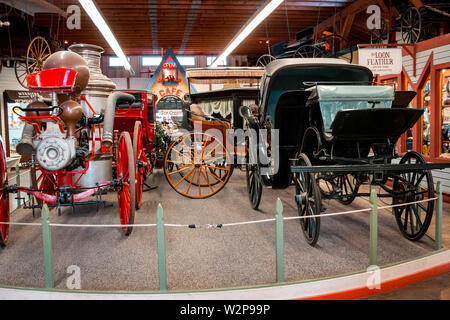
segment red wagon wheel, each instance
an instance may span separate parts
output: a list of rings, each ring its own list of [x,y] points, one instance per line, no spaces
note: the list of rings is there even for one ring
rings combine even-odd
[[[134,126],[133,141],[133,153],[135,158],[136,166],[136,193],[135,191],[136,201],[135,199],[136,211],[141,207],[143,187],[144,177],[144,165],[146,161],[144,152],[143,143],[143,134],[141,122],[137,121]]]
[[[164,165],[164,170],[165,176],[170,185],[179,193],[186,197],[199,199],[209,197],[220,191],[227,184],[232,172],[232,166],[229,153],[225,146],[220,140],[213,136],[205,133],[197,132],[191,132],[180,137],[172,143],[166,153]],[[177,165],[172,171],[168,170],[171,164]],[[210,169],[223,171],[219,176],[215,171]]]
[[[57,185],[55,177],[53,174],[46,172],[40,172],[39,168],[33,168],[35,167],[31,168],[31,180],[32,186],[34,190],[38,190],[51,195],[56,195],[56,187]],[[36,198],[37,201],[40,206],[44,203],[38,198]],[[39,171],[40,173],[38,174]]]
[[[4,149],[3,143],[0,139],[0,222],[9,222],[9,193],[5,192],[5,188],[7,187],[8,181],[7,175],[6,156]],[[6,245],[9,233],[9,224],[0,224],[0,246],[4,246]]]
[[[127,132],[122,132],[119,139],[117,166],[117,177],[122,180],[122,185],[118,190],[118,199],[120,220],[122,225],[134,224],[135,211],[136,207],[135,205],[136,179],[135,174],[136,174],[133,150],[130,134]],[[122,229],[126,236],[130,235],[132,231],[132,227],[123,226]]]

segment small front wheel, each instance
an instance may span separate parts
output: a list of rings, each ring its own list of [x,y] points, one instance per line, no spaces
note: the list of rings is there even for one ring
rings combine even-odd
[[[314,173],[309,173],[299,172],[293,174],[293,176],[296,188],[296,194],[295,198],[297,205],[299,216],[303,217],[310,216],[316,216],[320,214],[321,200],[317,184]],[[303,233],[307,242],[312,246],[316,244],[318,240],[320,229],[320,217],[314,217],[312,218],[303,218],[299,220],[302,228]],[[295,157],[294,164],[296,166],[312,166],[308,158],[305,154],[301,153]]]

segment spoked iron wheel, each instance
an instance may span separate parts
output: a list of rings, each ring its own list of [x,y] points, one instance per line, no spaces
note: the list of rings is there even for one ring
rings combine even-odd
[[[264,67],[276,59],[275,57],[269,54],[265,54],[261,56],[260,56],[257,61],[256,66],[259,67]]]
[[[394,177],[393,184],[393,191],[399,194],[393,196],[393,204],[398,204],[419,201],[434,197],[434,188],[432,175],[429,170],[421,170],[423,171],[403,173],[399,176],[402,178]],[[419,240],[426,232],[431,222],[434,208],[434,200],[420,203],[411,204],[394,208],[395,217],[400,230],[405,237],[412,241]],[[404,155],[400,162],[402,164],[409,163],[426,163],[426,160],[419,153],[412,151]]]
[[[419,41],[421,34],[422,24],[421,19],[421,15],[418,9],[414,7],[409,7],[401,17],[401,30],[402,38],[405,43],[415,43]]]
[[[118,200],[120,220],[122,225],[128,225],[134,223],[136,204],[135,206],[136,196],[135,194],[136,190],[136,172],[133,148],[130,135],[128,132],[122,132],[119,139],[118,147],[117,170],[117,176],[122,182],[122,186],[118,190]],[[132,227],[123,226],[122,228],[124,235],[129,236],[132,231]]]
[[[261,199],[263,187],[261,180],[259,166],[256,164],[246,164],[246,174],[247,190],[250,202],[252,209],[257,210],[259,206]]]
[[[207,198],[219,192],[226,184],[231,176],[232,170],[231,158],[225,146],[220,140],[209,134],[198,132],[193,132],[184,135],[175,140],[169,148],[166,154],[164,164],[164,174],[169,184],[179,193],[184,196],[191,198]],[[223,171],[220,175],[215,174],[212,169]],[[171,172],[169,169],[170,164],[176,165]]]
[[[319,215],[321,211],[320,196],[314,173],[294,173],[294,178],[296,189],[296,200],[299,216],[308,216]],[[320,228],[320,219],[318,216],[313,218],[308,218],[300,219],[300,223],[302,228],[303,233],[307,242],[312,246],[316,244],[319,236]],[[305,154],[302,153],[297,155],[293,165],[300,166],[311,166],[311,163]]]
[[[358,191],[359,187],[359,183],[356,178],[350,174],[346,174],[348,175],[342,175],[338,176],[335,180],[336,184],[340,190],[340,198],[338,198],[338,201],[345,205],[349,205],[350,204],[354,201],[355,197],[355,195]]]
[[[27,88],[26,75],[27,77],[28,73],[26,62],[24,59],[24,61],[20,60],[16,60],[14,63],[14,69],[16,77],[17,80],[22,87]]]
[[[137,121],[134,126],[133,139],[133,152],[136,164],[135,169],[136,167],[136,193],[135,191],[136,201],[135,199],[136,211],[141,207],[142,200],[143,186],[145,176],[144,175],[144,167],[146,160],[144,152],[143,143],[143,134],[141,122]]]
[[[42,70],[43,64],[46,59],[51,55],[51,51],[50,46],[46,39],[40,36],[36,36],[38,37],[33,38],[28,47],[27,51],[26,64],[28,73],[34,73]]]
[[[51,195],[56,195],[56,189],[57,185],[55,177],[53,174],[46,172],[42,172],[40,168],[31,167],[31,183],[34,190],[38,190]],[[37,203],[42,206],[43,202],[38,198],[36,198]]]
[[[311,45],[303,45],[297,49],[294,55],[294,57],[299,58],[318,58],[323,57],[323,53],[321,49],[320,50],[317,46]]]
[[[386,20],[387,19],[385,19],[381,17],[380,20],[380,29],[375,29],[371,30],[371,44],[380,44],[384,42],[382,41],[387,41],[388,44],[389,42],[389,26]]]
[[[251,149],[249,146],[249,138],[246,138],[245,145],[246,159],[246,163],[245,167],[246,171],[246,179],[247,189],[248,195],[252,209],[257,210],[259,206],[261,199],[262,194],[263,186],[260,174],[259,165],[257,164],[257,160],[256,156],[250,155]]]
[[[347,39],[337,34],[333,34],[327,36],[323,38],[323,42],[327,42],[323,45],[324,57],[333,58],[340,58],[352,64],[353,56],[353,51],[350,50],[349,55],[340,55],[341,50],[349,48]]]
[[[7,172],[6,159],[6,155],[4,149],[3,143],[0,139],[0,222],[9,222],[9,193],[5,192],[5,188],[7,187],[8,183]],[[2,247],[6,245],[8,239],[9,231],[9,225],[5,224],[0,224],[0,246]]]

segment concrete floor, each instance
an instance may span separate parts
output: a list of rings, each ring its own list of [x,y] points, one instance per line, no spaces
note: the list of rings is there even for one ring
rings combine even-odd
[[[275,223],[266,223],[211,229],[166,228],[167,276],[169,290],[185,290],[258,285],[274,283],[276,279],[275,266]],[[151,291],[158,290],[156,239],[156,228],[135,228],[130,237],[125,238],[119,229],[68,228],[52,227],[55,287],[66,290],[67,268],[72,264],[81,268],[81,289],[86,290],[103,290]],[[279,190],[264,189],[260,211],[252,210],[248,202],[244,173],[236,168],[229,183],[219,194],[204,200],[185,199],[169,187],[162,173],[157,171],[148,181],[153,185],[159,185],[157,189],[144,193],[143,206],[136,214],[135,223],[155,223],[157,206],[160,202],[164,209],[166,223],[183,224],[216,224],[274,218],[276,198],[280,198],[284,204],[284,216],[297,216],[293,189]],[[369,212],[321,219],[321,231],[318,243],[313,249],[305,242],[297,220],[285,222],[285,281],[305,280],[363,270],[369,266]],[[9,245],[0,252],[0,285],[31,287],[44,287],[44,281],[41,227],[11,226]],[[435,243],[427,236],[416,242],[410,242],[402,237],[390,211],[380,211],[379,222],[379,264],[384,265],[420,256],[433,251]],[[119,224],[116,194],[112,193],[105,197],[113,205],[96,212],[94,208],[80,207],[73,215],[67,207],[59,217],[54,209],[51,213],[51,221],[55,223],[98,224]],[[369,207],[368,200],[359,198],[350,206],[342,205],[335,201],[327,201],[328,213]],[[12,221],[37,222],[40,218],[33,218],[30,211],[18,210],[12,216]],[[446,204],[444,212],[444,245],[449,246],[450,208]],[[448,276],[441,285],[444,289],[450,287]]]

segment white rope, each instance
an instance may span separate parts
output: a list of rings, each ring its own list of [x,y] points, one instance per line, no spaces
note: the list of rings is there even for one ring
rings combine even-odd
[[[125,224],[127,225],[117,224],[104,225],[102,224],[98,225],[86,224],[60,224],[50,223],[49,226],[56,227],[77,227],[98,228],[109,228],[130,227],[154,227],[157,225],[155,224]]]
[[[284,220],[288,220],[303,219],[321,217],[333,216],[349,214],[361,212],[369,211],[372,209],[368,208],[366,209],[362,209],[349,211],[336,213],[324,214],[316,215],[302,216],[288,217],[282,219]]]
[[[33,226],[42,226],[42,224],[40,223],[29,223],[13,222],[0,222],[0,225],[16,225]]]
[[[231,226],[242,225],[251,224],[262,223],[274,221],[277,220],[274,218],[269,219],[259,220],[244,222],[230,223],[226,224],[222,224],[222,226]]]
[[[203,225],[189,224],[164,224],[165,227],[194,228],[219,228],[233,226],[253,224],[276,221],[275,217],[270,219],[256,220],[251,221],[221,224],[209,224]],[[73,227],[96,228],[110,228],[133,227],[156,227],[158,224],[129,224],[125,225],[119,224],[111,224],[109,225],[105,224],[101,225],[85,224],[65,224],[49,223],[49,226],[56,227]],[[309,219],[310,218],[319,218],[342,215],[371,211],[371,207],[370,208],[362,209],[326,214],[292,217],[284,217],[283,220]],[[402,207],[415,204],[437,200],[438,197],[428,199],[412,202],[378,207],[378,209],[387,209],[397,207]],[[41,223],[6,222],[0,222],[0,225],[13,225],[36,226],[42,226]]]
[[[434,197],[436,198],[432,198],[424,200],[423,200],[407,203],[398,204],[394,205],[378,207],[378,209],[386,209],[390,208],[406,206],[408,205],[420,203],[424,202],[433,201],[438,199],[438,197]]]

